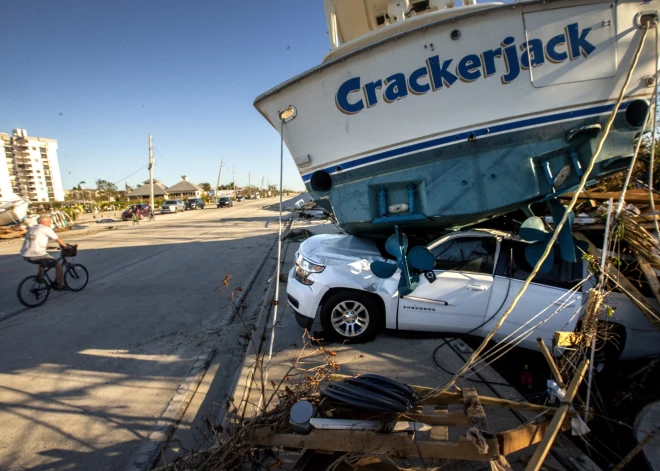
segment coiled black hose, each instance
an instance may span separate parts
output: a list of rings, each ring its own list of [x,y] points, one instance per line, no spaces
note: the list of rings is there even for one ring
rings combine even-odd
[[[419,397],[410,386],[379,375],[365,374],[354,378],[348,378],[341,382],[331,382],[321,391],[322,395],[349,406],[382,413],[393,412],[407,412]]]

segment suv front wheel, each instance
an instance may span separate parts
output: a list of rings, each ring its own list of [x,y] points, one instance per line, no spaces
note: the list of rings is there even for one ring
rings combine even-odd
[[[375,337],[382,326],[382,309],[372,295],[355,290],[344,290],[331,295],[323,304],[321,311],[321,322],[326,335],[340,341],[347,341],[353,343],[359,343],[371,340]]]

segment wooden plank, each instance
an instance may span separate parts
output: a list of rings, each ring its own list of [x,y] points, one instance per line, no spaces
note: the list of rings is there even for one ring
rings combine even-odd
[[[660,330],[660,313],[650,303],[642,293],[623,275],[619,271],[614,265],[609,264],[606,271],[606,275],[614,281],[618,283],[622,289],[622,291],[628,298],[632,302],[637,306],[642,313],[656,329]],[[588,252],[600,260],[601,255],[599,249],[582,234],[578,232],[573,232],[574,238],[584,241],[589,244]]]
[[[430,440],[435,441],[449,441],[448,426],[433,426],[430,433]]]
[[[557,408],[523,402],[514,401],[487,396],[478,396],[482,406],[489,406],[526,411],[538,414],[553,415],[557,412]],[[452,392],[444,392],[442,393],[437,393],[429,398],[420,400],[418,404],[424,405],[453,404],[463,404],[463,397],[462,393]],[[409,385],[420,397],[424,397],[432,393],[433,389],[428,387]],[[336,374],[328,376],[329,381],[341,381],[352,376]],[[572,417],[578,416],[577,412],[571,411],[568,415]]]
[[[556,331],[553,336],[554,344],[559,347],[575,347],[580,345],[584,340],[584,334],[576,332]]]
[[[652,266],[648,261],[638,254],[635,254],[639,266],[644,275],[647,280],[653,294],[656,300],[660,304],[660,283],[656,274]]]
[[[525,425],[512,430],[496,433],[500,448],[500,454],[505,456],[523,449],[540,442],[551,421],[547,420],[542,422]],[[561,429],[563,432],[571,429],[570,417],[562,423]]]
[[[557,412],[553,417],[530,461],[524,471],[538,471],[541,467],[551,447],[570,408],[570,404],[573,400],[575,396],[589,365],[589,360],[585,359],[580,365],[577,370],[571,381],[564,397],[565,404],[559,407]]]
[[[545,358],[550,368],[554,378],[559,387],[563,389],[566,387],[565,383],[561,374],[555,362],[553,357],[548,349],[545,344],[542,338],[538,337],[537,340],[539,347]],[[582,399],[579,394],[575,396],[581,405],[584,405],[584,401]]]
[[[310,423],[312,427],[318,430],[367,430],[376,431],[379,427],[381,422],[377,420],[347,419],[323,418],[311,418]],[[395,421],[391,433],[423,431],[430,431],[432,426],[416,421]]]
[[[465,412],[468,418],[468,427],[475,427],[480,430],[488,432],[489,429],[485,412],[479,400],[479,397],[475,388],[467,388],[463,389],[464,407]]]
[[[402,418],[404,418],[424,423],[429,425],[464,426],[468,425],[468,417],[462,412],[453,412],[445,414],[437,413],[412,413],[414,414],[408,413],[402,414]]]
[[[245,442],[257,446],[320,450],[329,450],[350,453],[377,455],[402,458],[420,455],[427,458],[485,461],[497,459],[499,455],[499,445],[496,439],[487,439],[489,450],[487,454],[480,454],[473,443],[461,440],[457,442],[437,441],[414,441],[406,434],[381,434],[365,431],[313,430],[306,435],[281,433],[275,434],[269,426],[257,426],[247,431]]]
[[[578,195],[578,200],[583,200],[606,201],[610,198],[617,200],[621,197],[621,192],[616,191],[614,192],[595,192],[583,191]],[[644,195],[636,194],[629,191],[626,194],[625,202],[635,204],[646,204],[650,203],[648,194]],[[560,196],[561,199],[571,199],[575,193],[572,192]],[[656,203],[660,203],[660,196],[656,195],[655,194],[654,199]]]
[[[560,388],[565,388],[565,384],[562,377],[561,373],[558,368],[550,352],[544,342],[542,338],[537,338],[537,342],[541,351],[549,366],[557,384],[558,384]]]
[[[444,441],[449,440],[448,425],[467,425],[467,416],[461,412],[454,412],[450,415],[446,405],[435,406],[433,405],[419,406],[420,411],[415,413],[416,419],[410,419],[432,425],[430,432],[416,432],[415,440],[440,440]],[[405,413],[401,417],[410,418],[409,413]]]

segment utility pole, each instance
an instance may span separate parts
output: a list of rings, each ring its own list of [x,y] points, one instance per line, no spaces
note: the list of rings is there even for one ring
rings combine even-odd
[[[238,196],[237,195],[236,193],[235,178],[235,171],[233,166],[232,168],[232,177],[233,185],[234,197]]]
[[[249,198],[251,198],[251,184],[250,175],[251,175],[249,171],[248,178],[248,184]]]
[[[218,177],[216,188],[216,192],[215,197],[217,202],[220,183],[221,175],[223,164],[223,159],[221,159],[221,162]]]
[[[154,211],[154,190],[153,169],[155,161],[153,154],[152,137],[149,133],[149,165],[150,191],[150,199],[151,211]]]

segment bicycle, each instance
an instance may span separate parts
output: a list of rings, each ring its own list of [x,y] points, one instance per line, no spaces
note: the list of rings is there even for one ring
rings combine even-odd
[[[46,269],[39,267],[39,271],[37,275],[29,276],[22,280],[19,285],[17,291],[17,295],[20,302],[25,306],[30,308],[40,306],[47,300],[51,290],[57,290],[56,281],[50,278],[48,273],[53,267]],[[64,284],[68,290],[76,292],[81,291],[88,284],[88,271],[82,264],[74,264],[67,260],[67,257],[75,257],[77,254],[77,245],[70,245],[61,249],[61,254],[58,263],[62,261],[64,271],[63,280]]]
[[[155,221],[155,215],[153,210],[152,209],[149,213],[148,217],[148,221]]]

